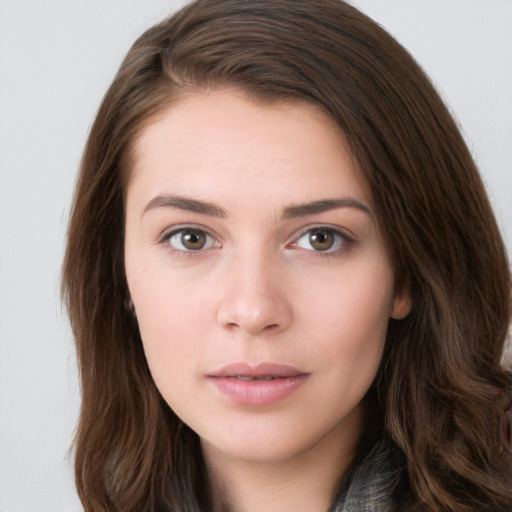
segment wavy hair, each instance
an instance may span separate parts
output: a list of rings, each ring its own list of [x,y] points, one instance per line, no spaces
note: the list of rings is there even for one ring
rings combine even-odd
[[[452,117],[423,71],[403,47],[373,21],[342,0],[198,0],[144,33],[131,47],[102,103],[90,133],[81,164],[69,228],[62,287],[76,341],[83,403],[75,442],[76,485],[86,512],[141,511],[197,511],[210,509],[208,480],[196,434],[180,421],[158,393],[145,360],[137,324],[126,305],[129,299],[123,261],[125,191],[130,175],[134,141],[151,118],[191,92],[227,86],[239,88],[255,99],[266,102],[297,101],[319,105],[337,124],[344,135],[369,188],[380,226],[395,267],[397,284],[409,286],[414,309],[405,320],[390,322],[385,354],[376,383],[385,434],[394,440],[407,458],[408,490],[401,498],[405,510],[454,511],[510,510],[512,502],[511,455],[500,448],[497,432],[498,417],[510,401],[511,375],[501,362],[511,317],[511,275],[504,246],[479,173]]]

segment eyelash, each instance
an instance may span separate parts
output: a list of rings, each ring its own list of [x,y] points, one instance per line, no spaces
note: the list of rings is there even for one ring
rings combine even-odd
[[[182,226],[165,233],[158,239],[158,243],[164,245],[175,254],[184,257],[193,257],[198,256],[208,250],[220,247],[219,243],[214,237],[209,230],[202,226]],[[325,257],[331,257],[341,254],[350,248],[357,240],[338,228],[326,225],[319,225],[317,226],[310,226],[299,234],[292,242],[287,244],[286,247],[301,248],[299,245],[300,240],[316,231],[331,234],[336,238],[333,243],[336,247],[333,249],[330,247],[324,250],[307,249],[302,247],[304,250],[312,253],[316,256]],[[191,234],[202,235],[207,237],[206,243],[209,247],[203,247],[196,249],[178,248],[172,245],[171,241],[174,237],[187,232]]]

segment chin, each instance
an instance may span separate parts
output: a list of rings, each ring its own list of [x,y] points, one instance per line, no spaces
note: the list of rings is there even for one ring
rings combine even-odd
[[[200,437],[204,452],[222,454],[230,458],[251,463],[276,463],[289,461],[315,451],[324,444],[324,441],[331,437],[328,432],[317,430],[309,432],[303,428],[303,424],[295,421],[293,425],[268,425],[264,428],[258,428],[254,425],[244,428],[243,423],[239,423],[231,431],[220,432],[208,438]]]

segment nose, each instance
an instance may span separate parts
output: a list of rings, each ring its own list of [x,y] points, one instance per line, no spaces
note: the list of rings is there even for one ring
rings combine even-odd
[[[289,300],[290,295],[283,275],[278,266],[262,259],[258,261],[240,258],[241,261],[236,262],[227,269],[223,280],[220,300],[217,313],[217,321],[221,327],[230,331],[252,336],[261,335],[276,334],[285,330],[290,326],[293,318],[292,305]]]

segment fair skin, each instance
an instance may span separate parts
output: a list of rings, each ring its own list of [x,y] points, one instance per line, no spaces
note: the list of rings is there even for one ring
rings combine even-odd
[[[189,95],[146,125],[135,145],[135,162],[127,190],[125,257],[127,279],[151,373],[160,392],[175,413],[199,435],[219,507],[221,493],[235,511],[326,512],[336,486],[353,457],[362,427],[363,410],[362,401],[375,376],[381,359],[388,319],[406,317],[410,307],[408,294],[395,292],[393,270],[372,211],[371,200],[340,134],[324,113],[312,106],[280,103],[270,105],[253,102],[240,92],[228,89]]]

